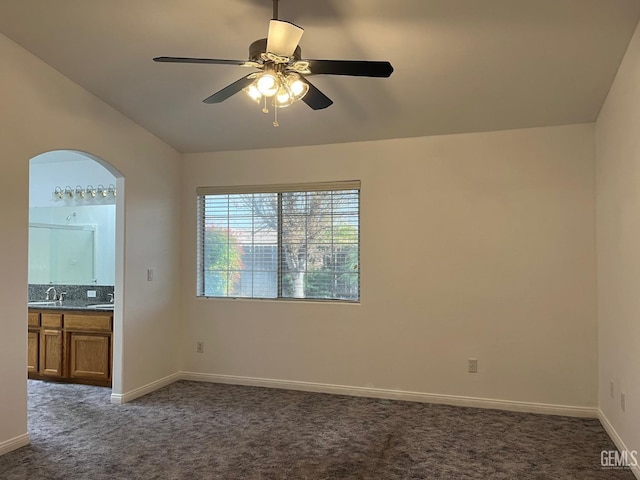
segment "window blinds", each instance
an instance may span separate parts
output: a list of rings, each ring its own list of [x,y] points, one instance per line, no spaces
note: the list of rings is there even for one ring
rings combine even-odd
[[[322,299],[359,301],[359,188],[360,182],[339,182],[318,184],[198,188],[198,295],[210,297],[289,298]]]

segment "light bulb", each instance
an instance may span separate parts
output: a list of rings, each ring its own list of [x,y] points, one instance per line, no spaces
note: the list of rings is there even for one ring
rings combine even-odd
[[[262,97],[262,94],[256,85],[256,81],[248,87],[243,90],[248,94],[248,95],[251,99],[258,103],[259,103]]]
[[[299,74],[295,73],[291,73],[286,76],[287,83],[295,101],[299,100],[306,95],[309,89],[308,84],[302,80]]]
[[[299,96],[304,91],[304,87],[305,85],[302,81],[298,80],[295,80],[290,86],[291,89],[294,95],[295,96]]]
[[[277,96],[276,97],[277,106],[281,108],[288,106],[292,103],[293,99],[292,100],[292,96],[289,92],[288,89],[283,86],[279,89]]]
[[[278,84],[276,79],[274,75],[268,73],[261,76],[257,81],[257,90],[263,95],[267,97],[271,97],[275,95],[278,91]]]

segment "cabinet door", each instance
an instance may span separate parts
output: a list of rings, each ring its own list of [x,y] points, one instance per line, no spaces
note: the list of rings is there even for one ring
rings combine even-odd
[[[69,376],[72,378],[78,378],[108,380],[110,377],[110,335],[75,333],[69,333],[70,363]]]
[[[39,331],[28,331],[28,372],[38,373],[39,369],[39,342],[40,336]]]
[[[47,329],[43,329],[40,334],[40,374],[55,377],[61,377],[63,374],[63,335],[61,330]]]

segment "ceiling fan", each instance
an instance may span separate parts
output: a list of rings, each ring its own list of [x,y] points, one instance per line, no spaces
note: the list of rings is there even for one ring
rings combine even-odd
[[[273,18],[269,23],[268,37],[254,41],[249,48],[249,60],[236,60],[178,57],[155,57],[154,62],[212,64],[233,65],[258,69],[259,71],[251,73],[234,82],[202,101],[208,104],[220,103],[243,89],[256,103],[263,104],[263,113],[269,113],[269,105],[274,106],[275,116],[274,126],[278,126],[277,111],[301,100],[314,110],[320,110],[328,107],[334,103],[305,77],[312,75],[334,75],[376,77],[389,77],[394,70],[389,61],[327,60],[310,60],[301,58],[301,50],[298,44],[303,34],[302,28],[289,22],[278,19],[278,0],[273,0]]]

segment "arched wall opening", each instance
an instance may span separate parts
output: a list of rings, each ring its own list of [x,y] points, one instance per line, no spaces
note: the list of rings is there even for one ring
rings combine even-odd
[[[74,300],[80,301],[83,297],[88,304],[105,303],[110,302],[110,297],[104,298],[108,293],[114,293],[113,310],[113,333],[111,337],[111,387],[113,393],[122,393],[122,375],[124,280],[124,228],[125,180],[120,171],[108,162],[90,153],[74,150],[54,150],[37,155],[29,160],[29,195],[30,253],[37,250],[37,243],[31,239],[42,234],[33,232],[47,231],[47,224],[53,224],[51,231],[70,233],[72,237],[82,235],[83,248],[66,248],[69,253],[66,257],[58,252],[47,259],[46,254],[29,260],[29,300],[40,300],[43,286],[60,284],[60,291],[74,289],[67,293],[67,300],[62,299],[62,304],[71,304],[70,294],[76,295]],[[96,293],[95,300],[86,297]],[[92,244],[93,250],[84,246]]]

